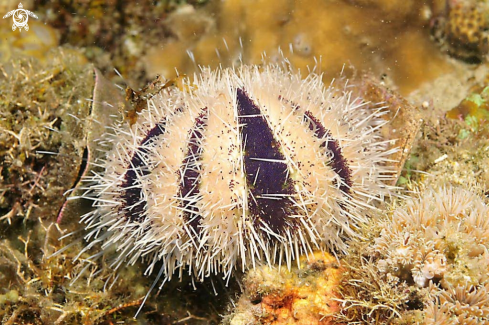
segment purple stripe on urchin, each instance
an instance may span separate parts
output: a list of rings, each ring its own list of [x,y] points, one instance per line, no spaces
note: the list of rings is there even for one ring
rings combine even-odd
[[[179,171],[181,182],[179,191],[180,203],[180,207],[183,211],[183,218],[187,221],[189,226],[193,230],[195,235],[200,234],[200,221],[202,217],[197,206],[195,205],[196,201],[199,196],[200,170],[199,166],[202,155],[204,149],[202,145],[204,134],[203,133],[207,126],[208,117],[209,113],[207,108],[203,108],[195,120],[193,127],[189,132],[189,137],[187,150],[185,159],[183,161]]]
[[[309,111],[304,112],[304,120],[309,122],[309,129],[314,132],[315,137],[322,140],[325,139],[320,145],[321,148],[326,147],[332,154],[331,163],[331,167],[333,170],[341,179],[340,190],[344,193],[348,195],[353,184],[351,172],[347,159],[343,154],[338,140],[334,139],[330,131],[325,128],[319,120]]]
[[[273,133],[265,118],[262,116],[259,108],[248,95],[245,90],[237,88],[238,121],[241,126],[241,130],[243,142],[244,162],[247,183],[250,190],[248,201],[248,208],[255,221],[257,228],[261,228],[260,222],[265,223],[273,232],[279,234],[292,225],[294,219],[288,217],[297,213],[294,202],[288,198],[295,194],[292,180],[288,177],[289,173],[285,158],[280,149],[280,143],[274,138]]]
[[[143,157],[149,153],[148,145],[156,138],[165,133],[166,119],[164,119],[154,126],[146,135],[131,158],[130,165],[123,177],[124,181],[122,182],[121,187],[123,190],[121,196],[122,203],[120,208],[123,212],[122,214],[133,222],[140,222],[144,219],[144,215],[146,202],[142,197],[141,188],[138,183],[138,179],[142,176],[148,175],[150,173]]]
[[[304,121],[309,123],[309,129],[314,132],[314,136],[319,139],[324,140],[320,145],[320,149],[325,147],[332,153],[332,157],[330,165],[333,170],[341,179],[340,189],[344,194],[349,195],[351,191],[351,187],[353,183],[351,172],[347,159],[342,153],[342,150],[339,141],[332,136],[330,130],[326,129],[319,119],[313,115],[311,111],[307,110],[304,114]],[[298,104],[294,103],[280,95],[279,94],[278,99],[290,105],[293,110],[296,111],[301,108]]]

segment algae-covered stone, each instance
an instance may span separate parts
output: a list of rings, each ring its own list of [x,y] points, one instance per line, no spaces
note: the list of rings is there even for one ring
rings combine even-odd
[[[224,324],[235,325],[278,324],[333,324],[333,317],[339,310],[340,306],[336,300],[338,287],[343,270],[336,258],[326,253],[317,252],[308,256],[301,257],[300,267],[294,266],[289,270],[284,266],[280,269],[261,266],[249,271],[244,280],[245,291],[239,300],[233,313],[225,317]]]
[[[93,86],[93,69],[77,51],[63,48],[51,52],[46,64],[42,64],[36,59],[21,58],[12,60],[0,67],[0,169],[1,173],[0,184],[0,219],[10,222],[17,216],[28,218],[34,214],[43,218],[53,218],[58,212],[64,200],[63,194],[72,187],[77,177],[83,159],[85,118],[89,115],[91,104],[87,99],[91,98]]]

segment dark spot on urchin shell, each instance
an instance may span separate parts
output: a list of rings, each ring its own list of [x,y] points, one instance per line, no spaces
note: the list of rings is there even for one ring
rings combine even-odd
[[[261,221],[265,223],[272,231],[279,234],[294,223],[295,219],[288,217],[297,213],[294,202],[287,197],[295,194],[292,180],[288,176],[288,167],[280,150],[280,143],[274,138],[273,133],[258,107],[243,89],[237,89],[238,121],[241,126],[244,157],[244,166],[247,182],[250,192],[248,199],[248,208],[258,229],[262,228]]]
[[[133,222],[141,222],[144,218],[144,210],[146,203],[141,194],[141,188],[138,183],[138,178],[149,174],[150,173],[143,157],[149,153],[149,150],[148,146],[152,140],[161,135],[164,134],[166,125],[166,117],[151,129],[149,131],[141,142],[131,158],[130,165],[124,176],[124,180],[121,185],[123,191],[121,195],[122,203],[121,207],[124,211],[123,214]]]
[[[332,153],[331,166],[333,170],[341,179],[340,189],[343,193],[348,194],[350,193],[350,189],[353,184],[351,177],[351,170],[346,158],[342,155],[342,150],[338,141],[332,137],[331,133],[322,124],[309,110],[304,113],[304,120],[309,122],[309,130],[314,131],[314,135],[319,139],[325,139],[320,145],[321,148],[325,147]]]
[[[188,145],[185,159],[183,161],[179,173],[181,181],[179,192],[180,202],[180,206],[183,210],[183,217],[188,223],[196,235],[200,233],[200,222],[202,217],[195,203],[198,198],[199,194],[200,169],[199,164],[204,149],[202,143],[204,136],[204,131],[207,126],[208,116],[208,108],[203,108],[195,120],[194,124],[189,133]]]
[[[313,262],[307,267],[310,269],[315,272],[321,272],[327,269],[328,266],[327,265],[324,260],[318,260]]]

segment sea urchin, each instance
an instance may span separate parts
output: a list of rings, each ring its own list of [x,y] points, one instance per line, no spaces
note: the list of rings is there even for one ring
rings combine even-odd
[[[260,263],[291,265],[299,256],[317,250],[345,251],[345,238],[354,235],[354,228],[363,222],[373,200],[382,199],[390,188],[384,182],[394,176],[384,164],[391,152],[378,131],[384,122],[382,109],[372,109],[360,98],[353,98],[348,88],[324,87],[319,74],[311,73],[304,79],[287,67],[267,65],[203,71],[192,83],[186,78],[184,88],[165,88],[150,100],[147,108],[140,113],[135,124],[130,127],[124,121],[110,128],[100,143],[110,147],[105,158],[97,163],[104,167],[104,172],[90,175],[83,197],[93,200],[95,209],[81,218],[89,232],[85,238],[91,242],[84,251],[101,242],[103,250],[114,244],[118,252],[113,268],[143,260],[148,266],[146,275],[159,268],[159,276],[169,280],[176,270],[181,275],[185,268],[195,279],[201,280],[213,273],[222,273],[228,279],[236,267],[245,270]]]

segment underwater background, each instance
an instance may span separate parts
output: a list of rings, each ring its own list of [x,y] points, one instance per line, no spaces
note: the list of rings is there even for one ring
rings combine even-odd
[[[489,1],[474,0],[328,0],[118,1],[28,1],[22,1],[23,8],[37,15],[28,19],[28,30],[12,30],[13,17],[0,19],[0,323],[5,324],[433,324],[489,324],[489,148],[487,119],[489,115]],[[157,75],[165,79],[164,87],[178,87],[180,76],[198,74],[199,68],[280,62],[284,58],[304,74],[310,70],[321,71],[326,85],[334,78],[348,78],[356,88],[355,95],[387,107],[392,123],[382,132],[401,149],[390,164],[398,173],[399,194],[380,205],[350,244],[349,253],[337,259],[321,251],[300,262],[302,267],[289,270],[259,267],[244,275],[237,272],[228,285],[218,275],[203,283],[194,283],[189,276],[166,283],[164,287],[151,293],[137,319],[133,317],[155,278],[143,276],[145,267],[137,264],[122,269],[115,275],[104,257],[86,265],[89,255],[97,253],[97,246],[77,258],[85,244],[78,216],[90,210],[90,202],[67,199],[80,191],[79,182],[92,158],[86,148],[96,148],[101,129],[96,124],[111,125],[114,116],[126,116],[128,125],[154,91]],[[20,7],[18,1],[0,1],[1,16]],[[101,102],[113,103],[110,109]]]

